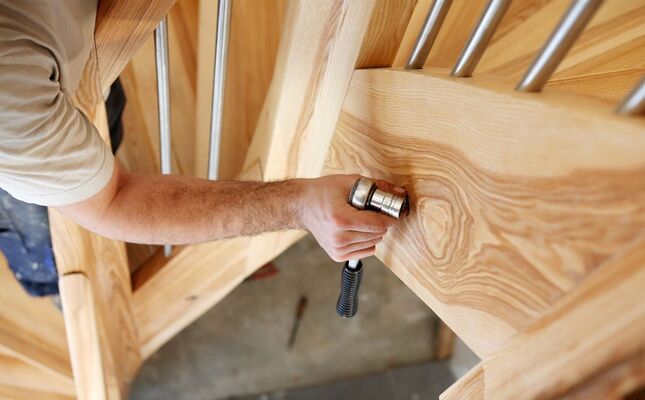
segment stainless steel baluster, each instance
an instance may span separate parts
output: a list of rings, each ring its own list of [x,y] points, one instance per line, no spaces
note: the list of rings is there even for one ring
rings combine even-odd
[[[452,0],[435,0],[427,16],[417,39],[411,55],[405,67],[407,69],[419,69],[423,67],[431,49],[437,37],[443,23],[452,3]]]
[[[645,77],[644,77],[625,98],[616,110],[617,113],[629,115],[641,115],[645,114]]]
[[[171,129],[169,87],[168,21],[166,16],[159,24],[155,31],[155,47],[156,67],[157,81],[158,111],[160,142],[160,165],[162,174],[170,174],[172,169],[171,162]],[[169,257],[172,251],[172,245],[164,245],[164,256]]]
[[[214,180],[218,178],[219,158],[222,130],[222,119],[223,113],[227,59],[230,25],[231,10],[232,0],[219,0],[218,5],[217,28],[213,80],[212,105],[211,116],[210,139],[208,170],[208,179]]]
[[[484,52],[489,42],[510,5],[511,0],[490,0],[478,24],[472,33],[457,62],[451,74],[456,77],[470,77]]]
[[[516,88],[517,91],[532,92],[539,92],[544,86],[557,67],[570,49],[604,0],[574,0],[554,31],[549,38]]]

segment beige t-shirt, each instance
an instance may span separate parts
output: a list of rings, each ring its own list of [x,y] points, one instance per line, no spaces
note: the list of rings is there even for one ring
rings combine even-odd
[[[15,197],[26,202],[52,206],[72,204],[89,198],[106,186],[113,172],[114,158],[94,127],[69,99],[77,87],[92,46],[97,0],[0,0],[0,187]]]

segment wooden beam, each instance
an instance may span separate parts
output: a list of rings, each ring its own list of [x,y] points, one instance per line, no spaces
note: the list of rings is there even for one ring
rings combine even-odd
[[[76,391],[79,399],[89,399],[104,400],[110,398],[122,398],[118,386],[116,393],[108,397],[110,376],[115,373],[106,364],[107,349],[101,343],[101,334],[100,311],[97,307],[93,289],[88,277],[82,273],[72,273],[62,276],[59,282],[61,301],[64,306],[64,313],[75,381]]]
[[[594,390],[589,398],[605,398],[617,388],[621,388],[620,399],[636,388],[645,386],[645,372],[642,368],[645,345],[645,304],[642,300],[642,291],[645,286],[645,240],[641,239],[591,273],[573,290],[564,297],[531,327],[519,334],[505,347],[478,365],[468,377],[468,384],[458,383],[459,389],[468,391],[484,389],[484,398],[507,399],[541,399],[560,398],[572,390],[583,394],[585,384],[591,384]],[[441,396],[442,400],[464,398],[464,392],[450,388]],[[599,385],[597,380],[601,375],[604,383],[608,379],[613,385]],[[628,380],[625,385],[619,385],[623,377]],[[608,373],[612,368],[619,368],[612,374]],[[614,379],[617,372],[620,379]]]
[[[116,399],[125,397],[130,383],[140,365],[139,342],[131,308],[132,297],[128,264],[124,244],[89,232],[55,210],[50,209],[49,214],[53,248],[62,287],[67,282],[64,278],[68,275],[82,274],[89,279],[89,289],[80,291],[78,296],[60,296],[64,310],[76,310],[80,307],[85,310],[92,305],[96,313],[95,318],[74,319],[66,316],[67,333],[76,332],[76,336],[67,336],[79,399],[94,399],[93,395],[107,387],[107,398]],[[109,136],[106,113],[100,88],[97,58],[93,52],[85,68],[79,87],[74,97],[74,103],[92,122],[109,146]],[[95,374],[90,375],[91,380],[79,379],[77,375],[84,374],[87,360],[85,354],[101,354],[103,376],[100,382]],[[84,332],[100,332],[100,348],[85,346],[89,344],[96,345],[94,341],[78,340],[85,338]],[[93,297],[87,297],[90,292]]]
[[[30,297],[20,286],[8,268],[5,258],[0,253],[0,352],[15,358],[54,377],[69,387],[73,388],[72,372],[67,347],[64,324],[61,314],[53,305],[50,299]],[[0,375],[9,376],[4,367],[0,367]]]
[[[147,358],[182,329],[191,323],[239,284],[251,271],[247,272],[245,268],[247,250],[249,242],[249,238],[238,238],[229,240],[186,247],[180,250],[175,256],[164,263],[163,267],[145,279],[135,276],[134,309],[140,336],[140,346],[143,359]],[[141,270],[144,274],[148,267],[144,266]]]
[[[530,324],[595,267],[619,251],[645,229],[645,210],[639,205],[645,203],[645,162],[644,119],[617,117],[605,103],[563,93],[521,94],[514,91],[512,85],[483,77],[456,79],[448,77],[447,70],[426,70],[415,72],[400,70],[361,70],[355,71],[327,161],[326,173],[356,173],[388,179],[405,186],[411,195],[411,215],[393,227],[377,249],[377,256],[425,301],[482,359],[503,347],[510,338]]]

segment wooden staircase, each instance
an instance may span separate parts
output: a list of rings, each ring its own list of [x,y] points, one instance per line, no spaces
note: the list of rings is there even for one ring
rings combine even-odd
[[[485,399],[622,398],[645,389],[645,117],[617,115],[613,110],[645,74],[645,0],[606,0],[540,93],[519,93],[514,88],[572,1],[568,0],[513,0],[471,78],[451,78],[450,72],[488,2],[483,0],[454,0],[423,69],[403,70],[433,0],[234,0],[220,170],[224,179],[271,180],[335,173],[358,173],[404,184],[411,196],[411,215],[391,230],[377,250],[377,256],[437,314],[483,361],[444,393],[442,399]],[[46,300],[27,298],[5,270],[0,271],[0,399],[125,399],[142,362],[259,268],[303,236],[304,232],[288,231],[175,248],[169,259],[156,247],[128,245],[92,234],[52,210],[50,218],[65,320]],[[150,1],[100,0],[95,37],[96,46],[75,100],[105,137],[107,129],[102,93],[120,73],[128,98],[126,138],[118,157],[132,170],[149,174],[158,172],[154,60],[151,49],[152,32],[165,15],[169,14],[175,172],[205,176],[217,2],[208,0]]]

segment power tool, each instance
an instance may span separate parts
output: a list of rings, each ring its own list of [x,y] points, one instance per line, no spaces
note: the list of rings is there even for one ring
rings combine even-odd
[[[367,178],[361,177],[354,184],[349,195],[348,201],[350,205],[360,210],[364,210],[368,209],[378,211],[390,216],[397,218],[405,217],[409,211],[409,202],[407,197],[399,196],[378,189],[374,181]],[[361,260],[349,260],[344,263],[341,275],[341,285],[340,294],[337,303],[337,312],[341,317],[350,318],[356,315],[358,308],[358,295],[363,274],[362,264]]]

